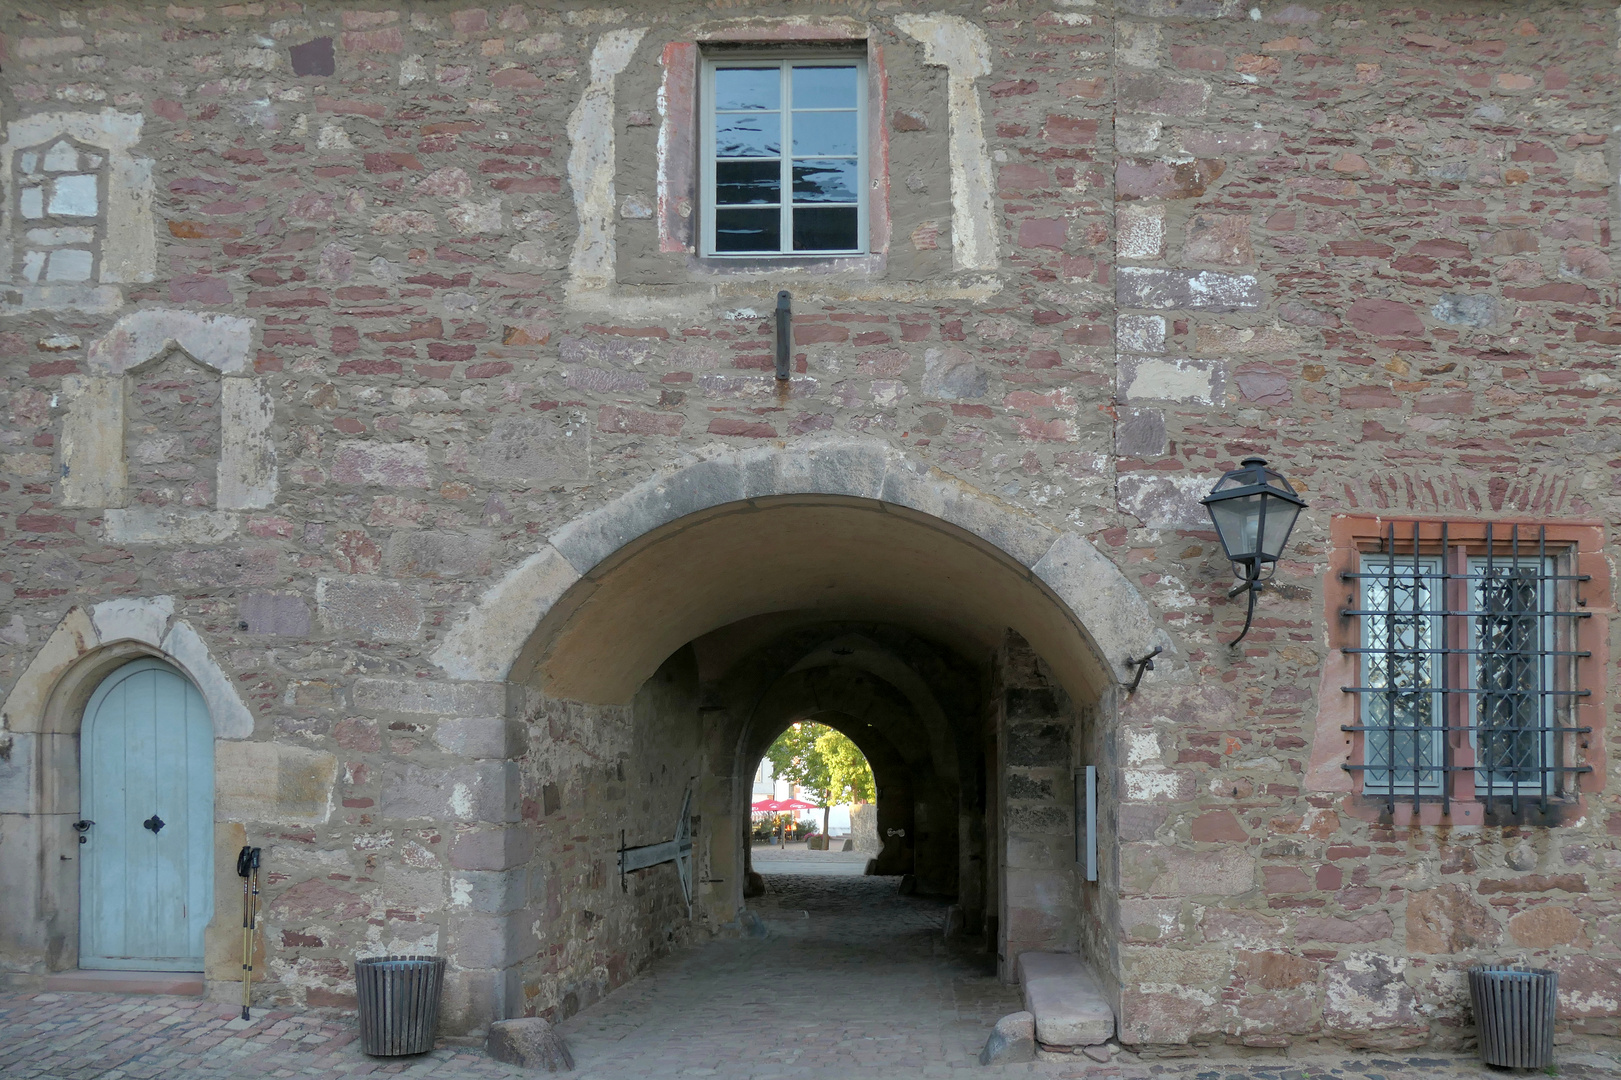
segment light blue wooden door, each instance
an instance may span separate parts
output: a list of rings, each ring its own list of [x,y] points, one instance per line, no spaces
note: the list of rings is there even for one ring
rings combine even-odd
[[[87,706],[81,732],[81,816],[95,823],[84,832],[87,842],[80,846],[80,964],[81,968],[186,971],[202,971],[204,930],[213,912],[213,726],[202,697],[185,675],[159,660],[139,660],[118,669],[100,685]]]

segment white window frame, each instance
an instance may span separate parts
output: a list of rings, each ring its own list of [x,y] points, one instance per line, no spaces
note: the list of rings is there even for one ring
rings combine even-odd
[[[816,259],[857,257],[869,254],[869,174],[867,58],[864,50],[778,50],[762,50],[703,57],[700,97],[702,132],[700,156],[701,190],[699,202],[701,250],[705,257],[732,259]],[[857,246],[851,249],[797,251],[781,247],[775,251],[717,251],[715,241],[716,211],[716,120],[714,74],[717,69],[779,67],[781,81],[780,102],[781,127],[779,244],[792,245],[793,168],[791,73],[794,66],[825,66],[845,64],[855,66],[857,90],[856,120],[857,128]]]

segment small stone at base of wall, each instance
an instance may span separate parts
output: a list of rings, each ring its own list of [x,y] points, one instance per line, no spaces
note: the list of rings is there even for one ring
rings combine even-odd
[[[980,1065],[986,1065],[1028,1062],[1035,1060],[1036,1052],[1034,1015],[1026,1010],[1006,1015],[998,1020],[979,1057]]]
[[[527,1068],[543,1069],[551,1072],[572,1070],[574,1066],[572,1056],[564,1042],[547,1021],[537,1017],[529,1017],[492,1022],[485,1043],[485,1050],[493,1059]]]

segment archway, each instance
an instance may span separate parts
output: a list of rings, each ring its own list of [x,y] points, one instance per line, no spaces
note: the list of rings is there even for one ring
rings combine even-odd
[[[748,781],[760,750],[794,717],[857,712],[851,681],[883,685],[888,739],[908,765],[914,861],[928,844],[928,888],[959,899],[967,925],[983,931],[1007,978],[1020,950],[1086,948],[1079,912],[1096,909],[1073,872],[1072,767],[1103,740],[1127,656],[1164,648],[1160,677],[1176,668],[1176,648],[1131,583],[1081,536],[1053,529],[880,445],[834,442],[693,460],[563,527],[451,628],[433,658],[455,678],[513,683],[524,720],[547,727],[526,761],[523,798],[536,806],[533,854],[513,875],[578,866],[548,900],[555,921],[579,908],[602,920],[601,871],[583,872],[581,848],[657,844],[691,789],[695,836],[695,907],[687,920],[672,875],[649,870],[624,877],[622,914],[602,924],[594,949],[619,956],[619,971],[578,960],[541,966],[517,956],[506,977],[523,994],[506,1009],[558,1016],[590,1002],[671,943],[697,935],[741,932]]]

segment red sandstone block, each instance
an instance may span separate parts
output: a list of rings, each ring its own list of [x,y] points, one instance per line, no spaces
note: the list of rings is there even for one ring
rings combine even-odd
[[[713,419],[709,424],[708,432],[715,435],[748,437],[753,438],[776,438],[777,431],[769,424],[722,417]]]
[[[381,342],[396,342],[423,339],[442,339],[444,335],[443,324],[437,316],[426,320],[411,322],[404,331],[373,331],[364,335],[371,340]]]
[[[1041,248],[1061,249],[1067,240],[1068,221],[1063,218],[1042,219],[1036,218],[1028,218],[1020,222],[1018,241],[1019,246],[1031,249]]]
[[[991,96],[996,98],[1034,94],[1038,88],[1038,83],[1032,80],[1004,80],[990,85],[988,89]]]
[[[1269,894],[1308,892],[1312,890],[1312,882],[1300,868],[1292,866],[1266,866],[1262,868],[1263,891]]]
[[[1339,394],[1341,407],[1349,409],[1366,408],[1398,408],[1401,403],[1399,398],[1387,388],[1369,386],[1367,387],[1349,387],[1341,389]]]
[[[385,152],[364,154],[364,165],[368,172],[382,174],[410,170],[421,171],[425,168],[414,155],[406,152]]]
[[[1584,304],[1593,304],[1599,302],[1599,295],[1593,290],[1577,283],[1551,283],[1532,288],[1517,288],[1513,287],[1505,289],[1505,296],[1512,299],[1537,300],[1547,300],[1565,303]]]
[[[16,519],[16,526],[20,531],[37,533],[52,532],[74,532],[76,524],[73,519],[67,517],[38,514],[19,514]]]
[[[1363,298],[1353,302],[1347,310],[1346,317],[1351,324],[1368,333],[1422,336],[1424,332],[1424,325],[1410,306],[1398,301]]]
[[[794,326],[794,344],[799,345],[847,341],[850,335],[846,327],[830,323],[799,323]]]
[[[225,278],[205,274],[205,276],[189,276],[172,278],[170,282],[170,301],[180,303],[195,303],[211,305],[232,303],[233,297]]]
[[[346,31],[341,34],[341,46],[345,51],[355,53],[394,54],[403,53],[405,44],[401,30],[395,26],[386,28],[363,31]]]
[[[1172,46],[1170,51],[1173,64],[1180,68],[1193,70],[1220,71],[1226,67],[1227,59],[1223,49],[1212,46]]]
[[[1194,841],[1203,842],[1247,842],[1249,838],[1248,834],[1231,811],[1215,811],[1201,815],[1191,823],[1191,836]]]
[[[1048,172],[1039,166],[1028,164],[1010,164],[1003,167],[998,174],[999,188],[1004,192],[1025,192],[1041,190],[1052,183]]]
[[[547,80],[522,67],[510,67],[498,71],[491,76],[491,83],[500,88],[523,91],[543,91],[550,85]]]
[[[474,8],[450,13],[450,20],[457,33],[470,35],[487,32],[489,25],[487,11],[481,8]]]
[[[664,414],[605,405],[598,412],[598,431],[650,435],[675,435],[680,434],[685,418],[678,414]]]
[[[477,346],[470,344],[452,344],[440,342],[430,343],[427,350],[429,359],[442,362],[456,363],[468,361],[476,354]]]
[[[1095,143],[1099,127],[1099,121],[1055,114],[1048,114],[1042,134],[1050,143],[1061,146],[1087,146]]]
[[[329,307],[329,300],[326,292],[320,289],[306,288],[275,291],[260,291],[250,294],[246,305],[250,307],[296,308],[301,307]]]
[[[331,113],[341,115],[357,115],[380,119],[385,115],[385,107],[379,103],[336,99],[319,95],[316,99],[317,112]]]
[[[356,359],[342,362],[339,367],[339,375],[364,375],[397,374],[403,370],[402,365],[396,360]]]
[[[502,361],[491,361],[483,363],[469,365],[464,371],[464,376],[469,379],[483,379],[492,378],[511,373],[513,366],[510,362]]]
[[[1047,421],[1042,421],[1032,418],[1018,418],[1015,423],[1015,428],[1019,437],[1026,440],[1038,442],[1064,442],[1071,441],[1073,436],[1069,422],[1061,418]]]

